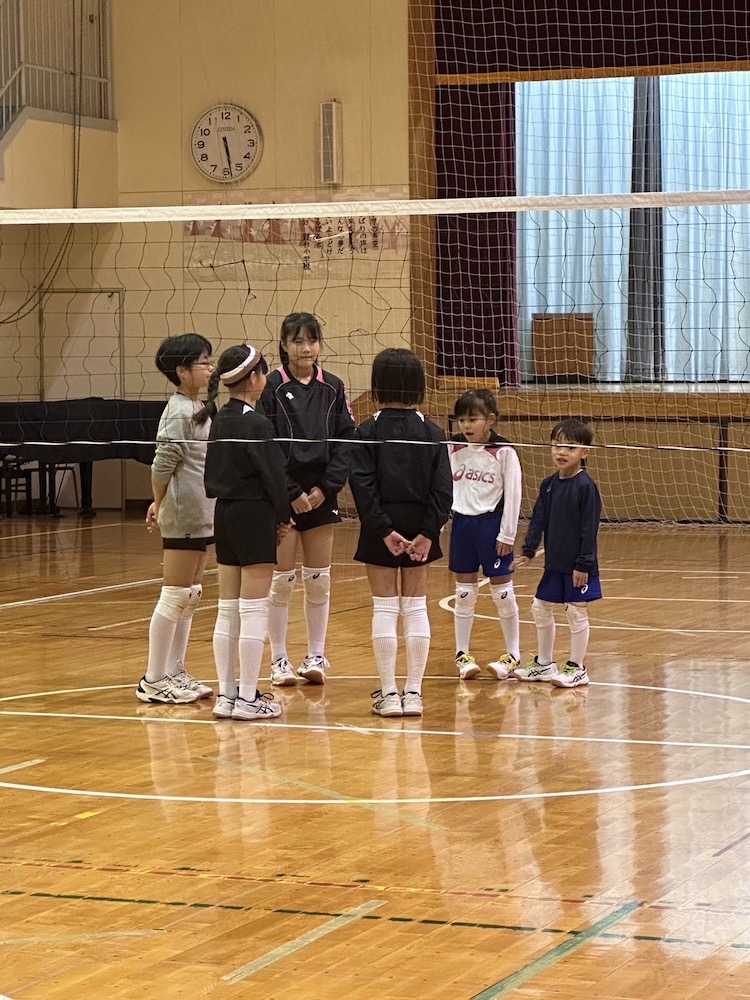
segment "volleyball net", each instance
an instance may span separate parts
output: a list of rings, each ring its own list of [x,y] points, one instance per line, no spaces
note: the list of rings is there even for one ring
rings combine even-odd
[[[369,392],[372,359],[385,347],[410,347],[422,358],[430,387],[424,410],[448,430],[455,400],[466,388],[491,388],[501,408],[500,432],[518,446],[525,476],[524,513],[528,514],[539,482],[549,471],[548,436],[554,421],[572,415],[591,422],[598,440],[589,467],[600,485],[608,520],[726,522],[750,520],[750,504],[743,486],[750,472],[750,427],[745,394],[750,344],[750,193],[713,191],[624,195],[423,200],[0,213],[0,327],[3,339],[0,402],[88,398],[164,401],[172,390],[153,365],[162,338],[192,329],[211,340],[215,356],[227,346],[249,340],[276,365],[280,324],[289,311],[312,311],[324,327],[323,365],[344,379],[358,420],[374,411]]]

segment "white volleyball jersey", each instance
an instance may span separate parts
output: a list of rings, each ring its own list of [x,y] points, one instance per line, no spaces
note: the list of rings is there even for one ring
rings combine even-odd
[[[449,444],[449,450],[453,484],[453,511],[466,516],[476,516],[502,509],[502,517],[497,540],[512,546],[515,540],[521,503],[521,471],[519,459],[513,447],[497,435],[493,434],[487,445],[468,444],[462,434],[454,437]]]

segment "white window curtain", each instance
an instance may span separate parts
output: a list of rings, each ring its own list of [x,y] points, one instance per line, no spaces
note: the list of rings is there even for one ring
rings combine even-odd
[[[519,213],[517,240],[518,323],[523,377],[529,380],[533,375],[531,360],[531,316],[536,313],[591,313],[594,317],[596,336],[596,378],[603,381],[621,381],[625,370],[625,335],[627,312],[629,221],[627,212],[605,211]],[[633,123],[633,78],[603,79],[537,82],[516,85],[517,185],[518,195],[577,195],[630,192],[631,179]]]
[[[750,379],[750,209],[749,205],[670,209],[664,212],[664,325],[666,378],[675,381],[742,381]],[[668,76],[661,79],[662,162],[664,191],[750,189],[750,133],[748,113],[750,106],[750,73],[742,72]]]

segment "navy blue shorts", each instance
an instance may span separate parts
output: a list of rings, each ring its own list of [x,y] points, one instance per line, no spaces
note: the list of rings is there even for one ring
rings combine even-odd
[[[512,552],[502,557],[498,556],[496,548],[501,519],[501,515],[493,511],[483,515],[469,516],[458,513],[453,514],[450,544],[449,567],[452,572],[459,574],[474,574],[481,568],[488,578],[507,576],[512,573],[511,567],[514,557]]]
[[[545,570],[537,588],[536,597],[540,600],[558,604],[570,604],[590,602],[602,598],[601,586],[599,577],[590,577],[587,584],[579,588],[573,587],[572,574],[567,574],[557,571]]]

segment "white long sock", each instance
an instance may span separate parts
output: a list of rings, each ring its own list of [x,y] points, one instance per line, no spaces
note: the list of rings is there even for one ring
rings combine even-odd
[[[269,605],[268,598],[256,599],[239,599],[240,628],[239,647],[239,696],[248,701],[255,701],[265,642],[268,629]]]
[[[302,577],[304,592],[304,606],[308,639],[308,655],[315,655],[324,656],[329,617],[330,603],[331,567],[313,568],[302,566]]]
[[[167,676],[174,676],[184,668],[188,643],[194,615],[202,596],[202,584],[193,584],[190,588],[190,596],[188,604],[177,623],[167,665]]]
[[[520,662],[520,639],[519,610],[515,596],[513,582],[511,581],[506,583],[491,587],[492,597],[497,609],[506,649],[516,660]]]
[[[479,587],[477,583],[457,584],[455,592],[455,605],[454,622],[456,653],[462,652],[469,653],[471,636],[474,620]]]
[[[381,684],[381,690],[383,694],[396,693],[398,689],[396,682],[396,667],[398,648],[398,621],[400,606],[399,598],[373,597],[372,641],[376,664]]]
[[[213,636],[213,648],[218,680],[219,694],[232,699],[236,698],[238,691],[236,677],[239,653],[240,616],[238,599],[226,600],[219,599],[218,604],[218,611]]]
[[[542,601],[535,597],[532,603],[532,611],[536,628],[538,648],[537,657],[540,665],[546,665],[553,661],[553,654],[555,634],[556,629],[552,602]]]
[[[166,676],[170,653],[174,640],[177,624],[190,600],[190,588],[163,586],[158,601],[151,618],[149,628],[149,643],[148,662],[145,678],[150,684],[162,679]]]
[[[423,676],[425,672],[430,649],[431,629],[427,608],[426,597],[401,597],[401,604],[407,661],[407,677],[404,690],[421,693]]]

